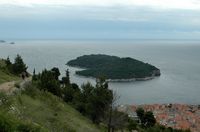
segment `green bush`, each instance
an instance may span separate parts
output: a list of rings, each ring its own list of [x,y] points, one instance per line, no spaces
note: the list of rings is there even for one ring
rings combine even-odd
[[[26,71],[28,67],[27,67],[22,58],[20,55],[17,55],[14,62],[12,66],[12,69],[15,74],[21,74],[21,73]]]
[[[24,94],[28,95],[33,98],[35,98],[35,96],[36,96],[40,93],[38,88],[34,87],[36,86],[34,85],[30,82],[29,83],[25,83],[24,87],[24,91],[23,89],[22,94]]]

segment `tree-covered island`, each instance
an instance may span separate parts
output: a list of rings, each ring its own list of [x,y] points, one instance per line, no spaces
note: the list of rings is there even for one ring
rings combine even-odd
[[[76,74],[89,77],[93,77],[97,78],[101,76],[103,76],[107,79],[111,81],[125,81],[142,80],[146,80],[151,79],[157,76],[160,76],[160,70],[154,66],[132,58],[128,57],[122,58],[115,56],[106,55],[100,54],[94,54],[90,55],[84,55],[77,58],[68,62],[67,64],[68,66],[84,68],[84,70],[82,70],[76,71]]]

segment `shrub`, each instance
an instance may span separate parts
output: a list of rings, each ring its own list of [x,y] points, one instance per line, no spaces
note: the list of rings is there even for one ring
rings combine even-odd
[[[37,126],[35,126],[31,124],[19,124],[17,127],[17,131],[22,132],[40,132],[41,130],[41,128]]]
[[[28,95],[33,98],[39,94],[40,93],[39,90],[40,89],[38,89],[30,82],[26,83],[25,82],[24,89],[22,92],[22,93]]]
[[[20,88],[20,82],[17,82],[13,85],[17,88]]]
[[[0,131],[3,132],[9,132],[14,131],[14,123],[12,118],[4,114],[0,113]]]

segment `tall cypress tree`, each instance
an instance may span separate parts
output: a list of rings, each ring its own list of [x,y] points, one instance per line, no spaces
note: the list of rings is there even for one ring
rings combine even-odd
[[[66,76],[62,78],[62,80],[65,85],[66,86],[70,85],[70,79],[69,70],[67,68],[66,72]]]
[[[35,71],[35,67],[33,71],[32,81],[36,81],[37,79]]]

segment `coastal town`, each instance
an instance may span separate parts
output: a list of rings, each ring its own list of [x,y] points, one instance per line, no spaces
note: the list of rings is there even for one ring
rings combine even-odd
[[[135,120],[138,120],[136,112],[137,107],[138,108],[142,108],[146,111],[152,111],[156,119],[157,123],[164,126],[173,128],[178,129],[182,129],[186,130],[188,129],[192,132],[199,132],[200,130],[200,105],[195,105],[177,104],[155,104],[151,105],[120,105],[118,108],[119,111],[126,112],[129,116]]]

